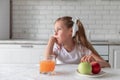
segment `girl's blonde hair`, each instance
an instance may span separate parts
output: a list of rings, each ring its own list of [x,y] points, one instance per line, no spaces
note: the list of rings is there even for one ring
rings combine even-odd
[[[58,18],[55,22],[59,21],[63,21],[64,25],[68,26],[66,27],[68,28],[72,28],[74,24],[76,23],[76,24],[78,28],[78,30],[73,38],[76,44],[80,44],[87,48],[91,50],[92,52],[93,53],[98,56],[100,56],[97,51],[96,51],[92,45],[88,40],[86,36],[84,27],[82,23],[78,18],[76,21],[77,22],[73,22],[72,17],[68,16],[66,16]]]

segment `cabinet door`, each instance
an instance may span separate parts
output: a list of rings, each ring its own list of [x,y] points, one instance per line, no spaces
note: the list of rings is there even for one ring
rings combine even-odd
[[[110,49],[109,60],[112,68],[120,68],[120,46],[110,46]]]
[[[113,64],[114,67],[115,68],[120,68],[120,50],[115,50],[113,56],[114,54],[114,63],[113,61],[114,65]]]
[[[93,45],[93,46],[99,54],[104,60],[108,61],[108,45]]]
[[[1,51],[0,56],[0,63],[10,63],[14,64],[19,63],[25,63],[26,65],[26,63],[30,64],[34,64],[35,62],[35,64],[39,63],[41,55],[42,57],[44,53],[44,51],[45,45],[30,45],[26,44],[20,45],[14,45],[10,44],[12,45],[0,45],[0,53]]]

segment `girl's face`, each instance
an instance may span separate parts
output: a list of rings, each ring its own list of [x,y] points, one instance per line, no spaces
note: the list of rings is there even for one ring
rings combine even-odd
[[[63,21],[57,21],[55,24],[55,34],[54,34],[59,44],[63,44],[67,42],[71,37],[72,39],[72,28],[68,28],[65,26]]]

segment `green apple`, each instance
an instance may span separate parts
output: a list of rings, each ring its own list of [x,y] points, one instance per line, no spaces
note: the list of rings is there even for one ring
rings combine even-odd
[[[92,67],[90,63],[88,62],[81,62],[78,66],[78,71],[82,74],[90,74],[92,71]]]

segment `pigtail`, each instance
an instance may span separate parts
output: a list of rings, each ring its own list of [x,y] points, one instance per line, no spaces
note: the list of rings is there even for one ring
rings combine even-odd
[[[78,31],[76,31],[76,33],[74,37],[73,37],[75,41],[77,44],[81,44],[85,47],[89,45],[88,44],[87,42],[88,42],[87,38],[85,34],[85,29],[84,31],[83,24],[79,21],[81,20],[76,20],[75,24],[76,23],[75,25],[78,25],[75,27],[78,27]]]
[[[75,36],[74,39],[77,44],[80,44],[87,48],[91,50],[95,55],[100,56],[97,51],[96,51],[92,45],[88,40],[86,36],[84,27],[80,20],[78,19],[76,22],[77,28],[78,26],[78,31],[77,31]]]

